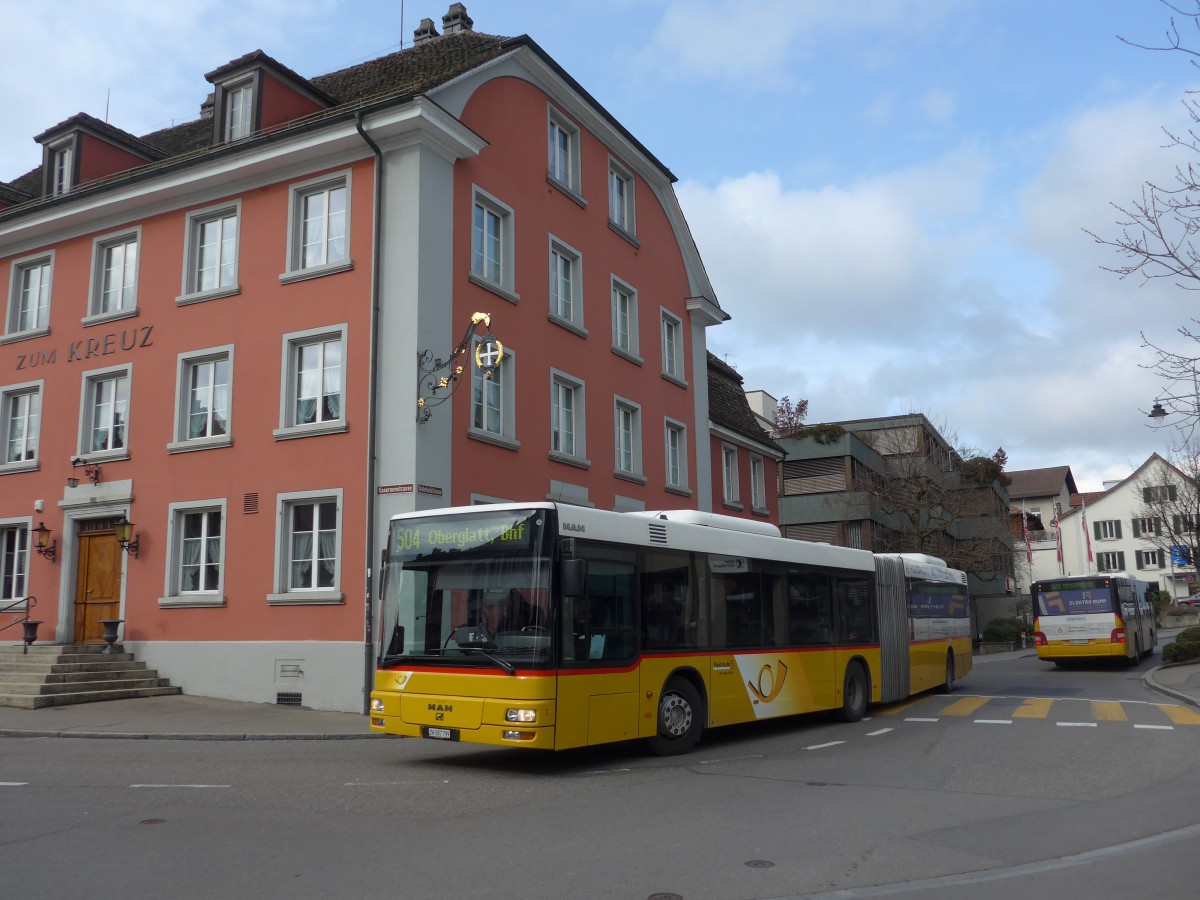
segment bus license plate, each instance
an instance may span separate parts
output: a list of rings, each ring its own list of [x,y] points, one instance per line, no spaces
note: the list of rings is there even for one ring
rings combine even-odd
[[[458,730],[449,728],[426,726],[424,729],[424,737],[432,739],[454,741],[458,740]]]
[[[1090,639],[1071,639],[1070,643],[1074,645],[1086,645],[1090,643]]]

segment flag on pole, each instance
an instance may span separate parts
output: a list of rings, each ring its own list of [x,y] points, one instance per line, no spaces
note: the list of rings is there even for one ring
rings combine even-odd
[[[1030,535],[1028,524],[1027,515],[1023,507],[1022,512],[1022,526],[1027,556],[1027,561],[1032,571],[1033,558]]]
[[[1057,560],[1060,568],[1060,575],[1064,573],[1063,564],[1063,550],[1062,535],[1057,511],[1051,524],[1055,531]]]
[[[1090,534],[1087,524],[1086,515],[1086,501],[1082,501],[1082,514],[1081,521],[1086,543],[1087,559],[1090,564],[1094,559],[1092,548]]]

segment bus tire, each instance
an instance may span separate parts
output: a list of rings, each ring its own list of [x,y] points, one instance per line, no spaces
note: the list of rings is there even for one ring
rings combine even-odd
[[[848,723],[860,721],[863,717],[867,707],[870,694],[869,683],[867,676],[860,662],[852,662],[847,667],[844,678],[842,706],[838,714],[841,721]]]
[[[948,694],[953,693],[955,684],[955,660],[953,651],[948,651],[946,665],[945,682],[941,692]]]
[[[649,746],[654,755],[665,756],[677,755],[689,752],[696,744],[701,734],[703,713],[702,704],[698,691],[688,679],[676,677],[668,680],[660,695],[657,716],[657,734],[649,739]]]
[[[1134,646],[1134,653],[1132,657],[1127,657],[1126,660],[1127,664],[1131,666],[1136,666],[1141,660],[1143,656],[1140,644],[1140,638],[1135,635]]]

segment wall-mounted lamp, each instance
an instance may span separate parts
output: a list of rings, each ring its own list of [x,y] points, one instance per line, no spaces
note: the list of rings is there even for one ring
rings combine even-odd
[[[133,534],[134,523],[128,521],[127,517],[123,515],[121,519],[115,524],[115,529],[116,539],[123,550],[134,558],[138,558],[138,540]]]
[[[36,540],[34,548],[39,555],[53,562],[56,555],[56,547],[57,541],[51,541],[51,530],[44,525],[44,522],[39,522],[39,526],[33,530]]]
[[[85,475],[93,485],[99,484],[101,480],[100,466],[97,464],[90,464],[84,459],[78,457],[72,460],[72,465],[73,469],[77,469],[82,466],[84,470]],[[67,483],[69,487],[77,487],[79,483],[79,478],[74,476],[67,479]]]

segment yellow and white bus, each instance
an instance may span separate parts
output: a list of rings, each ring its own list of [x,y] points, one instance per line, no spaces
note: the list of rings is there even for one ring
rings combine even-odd
[[[705,728],[823,710],[837,710],[848,722],[862,718],[870,702],[891,702],[934,687],[949,688],[972,667],[966,575],[928,556],[889,555],[785,539],[769,524],[693,511],[617,513],[547,502],[450,508],[395,516],[390,525],[378,622],[378,657],[369,725],[375,732],[440,740],[557,750],[642,738],[660,755],[687,752]]]
[[[1034,613],[1034,635],[1038,658],[1054,662],[1062,668],[1073,660],[1123,658],[1132,664],[1152,653],[1157,641],[1153,601],[1158,587],[1122,572],[1087,576],[1067,576],[1036,581],[1031,588]]]

